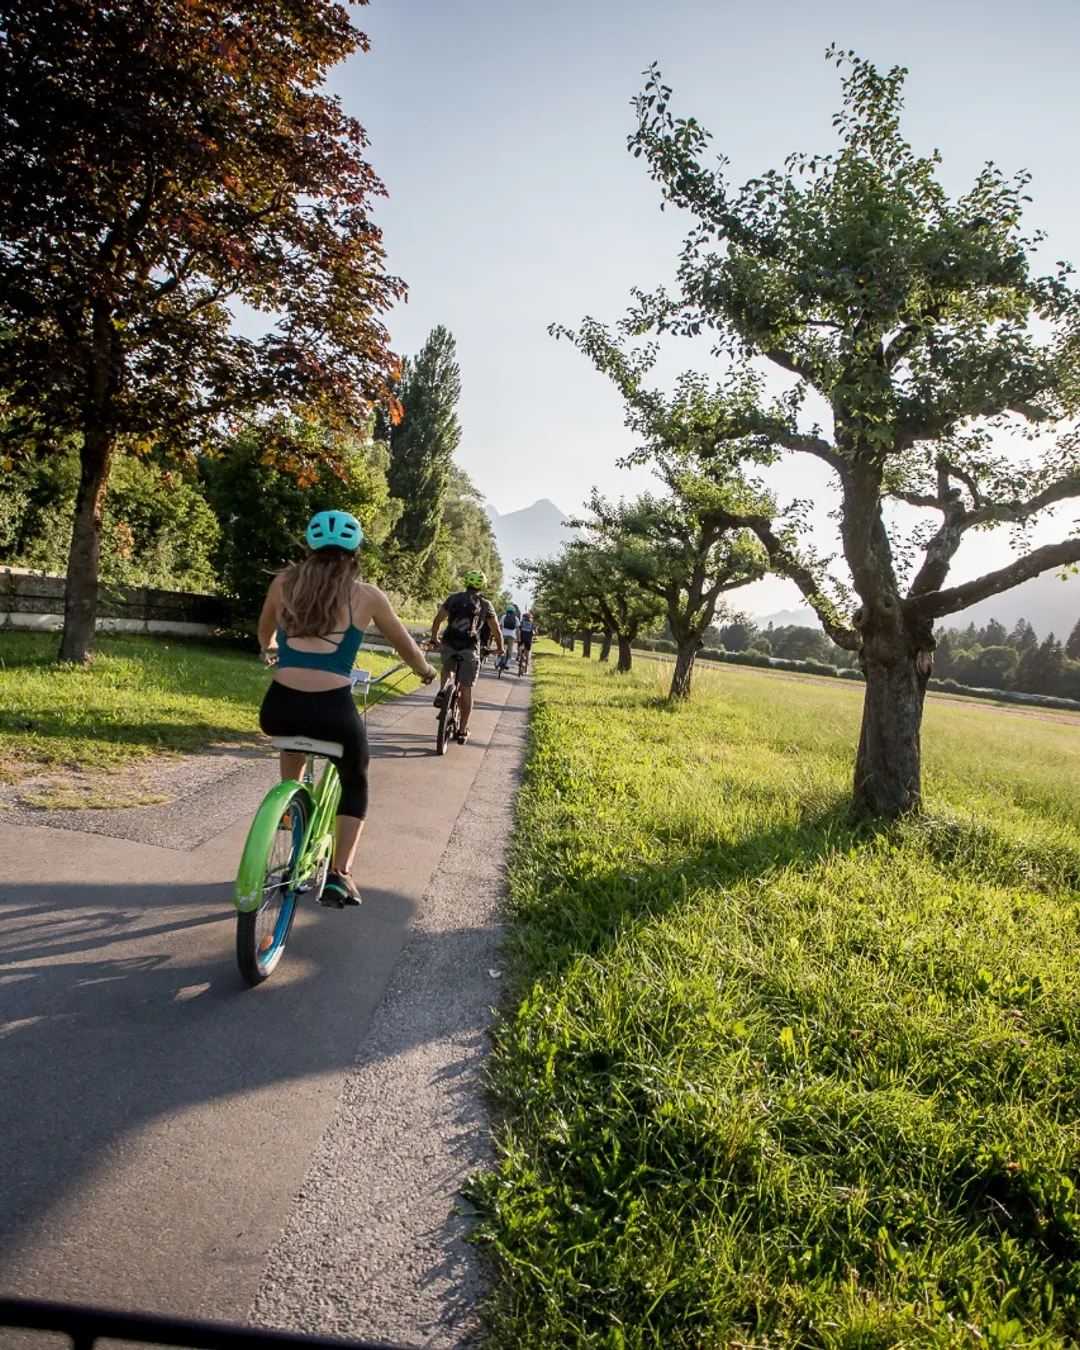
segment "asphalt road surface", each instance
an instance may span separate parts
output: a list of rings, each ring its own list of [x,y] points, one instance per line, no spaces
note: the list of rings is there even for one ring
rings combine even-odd
[[[471,743],[436,758],[430,693],[421,690],[372,716],[372,805],[355,868],[366,902],[358,911],[302,907],[282,964],[267,985],[248,991],[235,969],[231,882],[254,807],[276,774],[271,758],[231,764],[228,776],[165,808],[70,814],[68,827],[0,823],[0,1292],[439,1346],[463,1345],[475,1332],[482,1278],[467,1243],[458,1186],[484,1158],[487,1134],[480,1080],[489,1014],[498,992],[498,898],[522,751],[529,682],[484,675],[478,688]],[[0,1331],[0,1346],[16,1345],[15,1333]]]

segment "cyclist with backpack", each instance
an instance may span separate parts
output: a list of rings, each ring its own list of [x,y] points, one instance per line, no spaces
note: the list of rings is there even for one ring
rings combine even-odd
[[[501,663],[504,670],[508,668],[517,639],[520,623],[518,607],[510,603],[500,622],[502,639],[504,651],[501,659]]]
[[[519,626],[519,640],[521,648],[527,653],[531,653],[532,645],[535,630],[532,611],[526,611],[522,617]],[[529,658],[528,654],[525,659],[527,668]]]
[[[491,634],[502,657],[503,641],[494,607],[480,592],[487,581],[483,572],[471,571],[463,575],[465,590],[450,595],[436,614],[432,627],[432,644],[438,644],[442,663],[441,686],[434,705],[441,708],[451,671],[457,664],[457,679],[460,689],[460,725],[457,737],[458,744],[465,744],[469,735],[468,724],[472,709],[473,689],[479,674],[481,636],[486,628]],[[440,641],[440,630],[445,622],[446,626]]]

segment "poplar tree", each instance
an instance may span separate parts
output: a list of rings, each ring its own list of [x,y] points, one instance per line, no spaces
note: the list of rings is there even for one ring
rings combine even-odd
[[[391,455],[389,477],[391,493],[403,506],[392,536],[393,565],[399,585],[408,590],[415,589],[436,549],[445,508],[453,457],[462,437],[456,409],[461,393],[461,379],[454,338],[444,326],[435,327],[418,355],[405,361],[395,392],[402,414],[396,426],[386,418],[381,433],[388,441]]]

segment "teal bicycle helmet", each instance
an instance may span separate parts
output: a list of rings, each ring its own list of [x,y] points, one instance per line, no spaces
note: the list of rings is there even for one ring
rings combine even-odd
[[[360,522],[349,512],[328,510],[320,512],[313,516],[306,529],[306,542],[312,550],[333,546],[350,551],[356,551],[362,542],[363,534]]]

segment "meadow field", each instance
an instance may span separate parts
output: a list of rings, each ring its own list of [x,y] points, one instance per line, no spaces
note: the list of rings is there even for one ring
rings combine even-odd
[[[153,756],[196,751],[211,745],[265,744],[258,727],[258,710],[269,676],[254,652],[223,643],[101,635],[95,660],[86,666],[56,664],[56,634],[0,632],[0,782],[15,782],[44,770],[119,770]],[[398,658],[362,648],[358,663],[378,675]],[[417,680],[409,676],[405,688],[415,687]]]
[[[662,699],[669,672],[649,662],[622,679],[594,663],[548,655],[538,659],[529,749],[510,875],[506,999],[496,1028],[491,1087],[497,1116],[496,1163],[472,1190],[498,1277],[491,1335],[503,1347],[736,1347],[1067,1346],[1080,1334],[1080,1009],[1077,968],[1080,924],[1080,727],[934,701],[924,727],[926,811],[917,819],[890,825],[853,817],[847,805],[860,706],[856,690],[729,669],[698,672],[694,699],[677,708]]]

